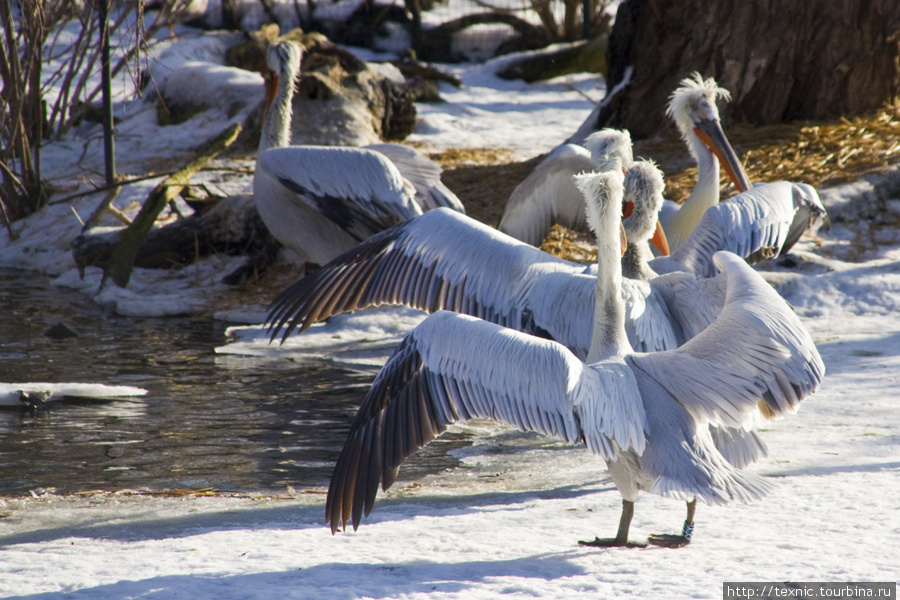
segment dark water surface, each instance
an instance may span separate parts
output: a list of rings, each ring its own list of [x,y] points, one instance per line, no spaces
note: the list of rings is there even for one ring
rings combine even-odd
[[[214,320],[182,317],[136,318],[111,315],[78,291],[50,286],[47,277],[0,268],[0,382],[80,382],[136,386],[149,390],[146,396],[128,400],[51,402],[48,409],[0,408],[0,496],[20,496],[42,487],[62,493],[100,489],[217,489],[221,491],[283,492],[286,487],[326,486],[352,418],[376,372],[358,372],[327,362],[302,365],[234,358],[217,365],[214,347],[225,344],[225,324]],[[457,464],[445,451],[467,443],[460,433],[443,437],[405,465],[400,477],[410,479]],[[43,334],[59,321],[76,331],[79,337],[57,340]]]

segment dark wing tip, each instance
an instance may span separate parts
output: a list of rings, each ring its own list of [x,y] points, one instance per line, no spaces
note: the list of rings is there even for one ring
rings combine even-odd
[[[376,234],[352,249],[335,258],[331,262],[297,281],[278,295],[268,307],[267,330],[271,343],[280,333],[282,345],[296,328],[300,334],[317,322],[323,321],[329,317],[369,305],[364,297],[376,271],[385,259],[393,242],[401,235],[403,223]]]
[[[370,515],[379,487],[386,491],[396,480],[400,465],[410,456],[446,430],[448,424],[456,419],[457,412],[446,394],[435,388],[446,384],[425,368],[416,346],[414,335],[410,334],[399,346],[377,377],[361,405],[337,462],[330,482],[326,503],[326,521],[331,527],[333,533],[351,523],[355,531],[364,517]]]

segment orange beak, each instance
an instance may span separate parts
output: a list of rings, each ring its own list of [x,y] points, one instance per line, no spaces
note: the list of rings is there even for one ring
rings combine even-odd
[[[270,106],[274,100],[277,93],[278,85],[278,76],[276,72],[271,72],[270,77],[266,79],[266,84],[267,100],[266,107]]]
[[[741,163],[722,130],[718,121],[713,119],[704,119],[695,123],[694,132],[716,157],[724,170],[739,192],[747,191],[752,185]]]
[[[620,258],[624,255],[627,249],[627,243],[626,234],[623,226],[620,222],[620,248],[621,254]]]
[[[669,256],[670,252],[667,240],[663,228],[657,220],[656,229],[651,241],[660,251],[665,256]]]
[[[628,201],[623,203],[623,207],[622,220],[628,217],[633,213],[634,206],[633,202]]]

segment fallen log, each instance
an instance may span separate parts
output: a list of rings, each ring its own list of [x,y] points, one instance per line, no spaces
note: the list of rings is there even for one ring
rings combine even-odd
[[[606,74],[607,68],[606,57],[608,41],[608,36],[601,36],[590,40],[566,45],[561,48],[546,49],[524,57],[513,62],[496,74],[503,79],[521,79],[529,83],[552,78],[568,74],[585,72]]]
[[[142,245],[162,210],[181,193],[189,183],[192,175],[201,169],[226,148],[236,139],[241,130],[240,124],[234,124],[204,146],[197,157],[180,170],[163,180],[150,194],[132,223],[126,227],[111,234],[115,241],[98,246],[89,241],[92,236],[90,231],[84,232],[73,241],[72,247],[73,255],[80,271],[89,265],[100,266],[104,272],[101,287],[109,277],[119,287],[126,287]]]
[[[269,232],[257,211],[252,196],[231,196],[221,200],[208,210],[185,217],[165,226],[152,229],[139,246],[132,266],[146,268],[169,268],[191,264],[201,257],[216,254],[248,256],[248,261],[238,269],[223,278],[224,282],[233,285],[243,284],[255,277],[275,261],[281,245]],[[72,249],[77,264],[82,271],[87,265],[104,267],[120,241],[120,231],[85,234],[76,239]]]

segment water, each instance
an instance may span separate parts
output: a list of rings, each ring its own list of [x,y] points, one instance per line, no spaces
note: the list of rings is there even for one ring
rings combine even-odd
[[[108,315],[89,299],[72,290],[52,287],[45,278],[28,273],[0,269],[0,382],[82,382],[143,387],[149,394],[131,400],[54,402],[46,409],[9,408],[0,410],[0,496],[20,496],[42,488],[64,493],[102,489],[213,489],[232,492],[283,492],[287,485],[299,489],[326,485],[356,410],[376,372],[359,372],[326,362],[301,366],[291,363],[256,362],[217,364],[214,348],[225,343],[225,323],[188,317],[136,318]],[[408,480],[458,464],[446,450],[468,443],[464,434],[447,434],[406,463],[400,477]],[[77,332],[79,337],[57,340],[43,334],[60,320]]]

